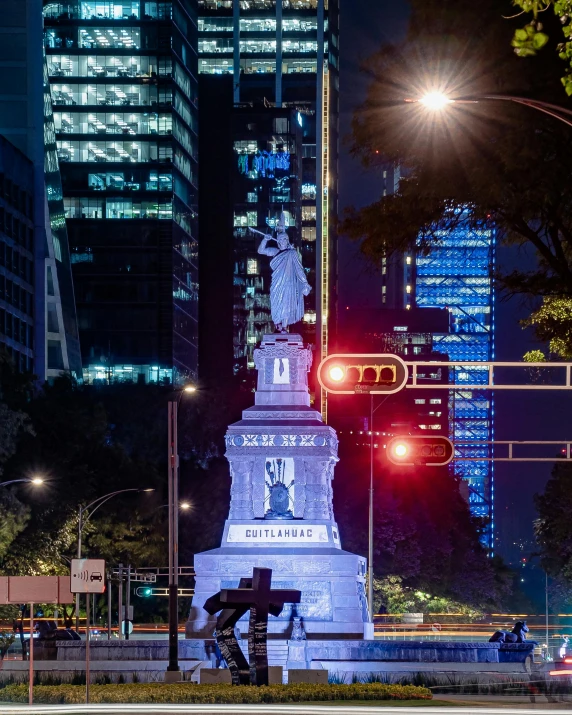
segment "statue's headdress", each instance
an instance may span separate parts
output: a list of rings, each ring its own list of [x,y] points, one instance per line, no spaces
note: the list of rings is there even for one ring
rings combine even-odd
[[[280,217],[279,220],[276,225],[276,230],[277,234],[282,233],[286,233],[287,224],[286,223],[286,217],[284,211],[281,211]]]

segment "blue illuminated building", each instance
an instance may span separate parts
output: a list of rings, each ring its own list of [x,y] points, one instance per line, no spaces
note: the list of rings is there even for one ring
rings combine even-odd
[[[438,241],[433,244],[429,254],[405,259],[405,263],[410,265],[409,283],[405,286],[405,294],[414,297],[416,307],[431,307],[448,308],[452,316],[451,333],[433,334],[434,350],[448,355],[450,361],[466,361],[466,365],[450,371],[450,382],[456,386],[450,391],[449,406],[450,437],[455,441],[457,455],[470,459],[463,461],[455,460],[455,472],[468,486],[470,507],[473,514],[487,519],[489,523],[485,536],[486,543],[492,551],[494,534],[494,481],[493,462],[483,460],[492,456],[492,445],[481,446],[472,444],[477,441],[493,441],[494,395],[488,390],[463,390],[463,384],[486,384],[488,380],[487,370],[470,364],[476,361],[490,361],[494,359],[494,318],[495,298],[493,278],[495,259],[495,229],[486,225],[474,231],[462,223],[457,229],[437,232]]]

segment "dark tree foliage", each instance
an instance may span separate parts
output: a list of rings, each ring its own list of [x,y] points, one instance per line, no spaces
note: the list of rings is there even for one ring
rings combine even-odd
[[[486,611],[501,604],[510,592],[510,578],[501,563],[490,559],[478,539],[484,523],[471,516],[467,503],[459,492],[459,482],[444,469],[433,468],[401,470],[379,462],[376,457],[375,474],[374,554],[374,571],[376,579],[399,575],[404,586],[430,592],[433,596],[446,598]],[[355,452],[351,461],[344,454],[337,469],[334,492],[336,515],[340,528],[343,549],[367,555],[369,463],[366,455],[357,456]]]
[[[455,0],[411,0],[411,26],[403,44],[384,47],[364,65],[371,78],[367,99],[353,117],[353,152],[368,166],[400,165],[402,176],[398,192],[362,209],[348,209],[340,229],[361,243],[362,252],[375,263],[402,251],[425,251],[439,239],[439,230],[455,228],[462,221],[477,229],[486,221],[497,226],[501,240],[508,243],[533,247],[539,260],[534,271],[516,269],[501,277],[503,287],[510,292],[538,296],[567,296],[572,294],[572,129],[529,108],[504,102],[455,103],[440,112],[432,112],[419,103],[405,104],[403,99],[420,97],[427,92],[440,90],[452,97],[498,94],[523,96],[558,103],[566,102],[559,83],[560,70],[556,53],[546,52],[532,59],[517,59],[509,45],[517,21],[500,20],[500,14],[511,15],[510,3],[497,0],[462,2]]]
[[[80,386],[63,377],[39,390],[5,364],[0,365],[0,409],[24,415],[30,430],[19,430],[14,448],[5,460],[3,480],[42,473],[47,483],[40,488],[22,487],[0,493],[0,515],[6,502],[12,516],[0,529],[0,572],[15,574],[65,573],[77,548],[78,507],[117,489],[155,489],[152,493],[127,493],[110,500],[96,512],[83,531],[83,554],[105,558],[110,565],[165,566],[168,562],[167,485],[167,400],[180,397],[168,387],[121,384],[100,387]],[[228,387],[225,395],[211,391],[181,398],[179,406],[180,497],[193,505],[188,512],[180,511],[180,565],[191,565],[195,552],[218,546],[228,509],[229,469],[223,458],[225,425],[239,418],[241,404],[251,398],[238,387]],[[11,525],[15,521],[21,525],[20,533]]]
[[[559,579],[570,589],[572,585],[572,525],[570,516],[572,512],[572,465],[564,463],[556,463],[546,487],[544,493],[535,496],[535,501],[538,512],[538,519],[535,525],[535,532],[540,551],[542,565],[548,574]]]

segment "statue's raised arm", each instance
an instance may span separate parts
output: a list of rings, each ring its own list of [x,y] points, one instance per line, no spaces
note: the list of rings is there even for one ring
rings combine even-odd
[[[274,240],[271,235],[264,234],[257,253],[272,257],[270,264],[272,275],[270,290],[270,295],[272,319],[278,331],[286,333],[289,326],[302,320],[304,313],[304,296],[309,294],[311,290],[297,252],[290,243],[286,230],[284,212],[277,227],[277,236]],[[271,239],[276,241],[278,248],[266,246]]]
[[[259,254],[268,256],[273,257],[279,252],[279,248],[267,247],[268,242],[275,239],[270,235],[263,235],[263,237],[260,244],[259,243],[258,252]]]

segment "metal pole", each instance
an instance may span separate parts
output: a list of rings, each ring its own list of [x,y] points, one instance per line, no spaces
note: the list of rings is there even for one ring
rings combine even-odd
[[[373,395],[370,395],[370,422],[369,426],[370,432],[370,476],[369,499],[369,514],[368,547],[368,601],[370,621],[373,623],[373,504],[374,482],[373,478],[374,458],[373,427]]]
[[[89,703],[90,693],[90,594],[86,594],[86,704]]]
[[[130,635],[129,632],[129,626],[130,604],[131,572],[131,568],[130,563],[127,568],[126,587],[126,605],[125,609],[126,611],[125,624],[126,622],[125,631],[125,640],[129,640]]]
[[[33,705],[33,694],[34,672],[34,621],[33,617],[34,609],[34,603],[30,603],[30,633],[29,656],[29,704]]]
[[[550,657],[549,638],[549,627],[548,604],[548,575],[545,571],[545,619],[546,635],[547,655],[548,659]]]
[[[119,624],[118,633],[118,639],[122,641],[123,614],[123,564],[120,563],[118,566],[118,576],[119,580],[118,589],[118,626]]]
[[[79,509],[78,528],[78,535],[77,558],[81,560],[82,548],[82,540],[83,518],[83,509],[80,505]],[[80,607],[80,594],[76,592],[75,597],[75,628],[77,632],[79,629]]]
[[[168,478],[169,542],[169,662],[167,671],[175,673],[179,672],[178,653],[178,456],[177,433],[177,417],[178,405],[177,401],[170,400],[168,406]]]
[[[112,583],[111,578],[108,578],[107,586],[108,594],[108,612],[107,633],[108,641],[111,640],[112,624]]]

